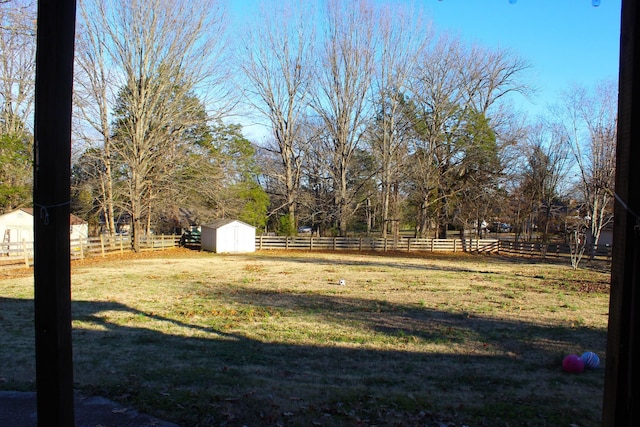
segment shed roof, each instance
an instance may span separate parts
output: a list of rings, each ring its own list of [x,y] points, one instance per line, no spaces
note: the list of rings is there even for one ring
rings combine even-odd
[[[253,226],[245,223],[241,221],[232,219],[224,218],[220,218],[222,219],[217,219],[210,223],[202,226],[204,227],[214,229],[220,228],[226,225],[236,222],[255,229],[256,227]]]

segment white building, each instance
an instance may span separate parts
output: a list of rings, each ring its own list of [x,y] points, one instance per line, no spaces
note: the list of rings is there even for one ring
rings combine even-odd
[[[30,243],[34,241],[34,229],[33,208],[21,208],[0,216],[0,235],[2,238],[2,243],[8,244],[11,243],[19,243],[26,242]],[[70,239],[75,240],[88,237],[88,223],[75,215],[70,215]]]
[[[238,253],[255,252],[256,228],[241,221],[228,219],[218,219],[211,223],[201,227],[201,244],[203,250],[219,253]]]

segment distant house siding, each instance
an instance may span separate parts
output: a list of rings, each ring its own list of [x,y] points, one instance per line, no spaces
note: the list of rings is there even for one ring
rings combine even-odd
[[[34,228],[33,209],[29,208],[22,208],[0,216],[0,237],[1,241],[16,242],[34,242]],[[70,239],[74,240],[88,237],[88,223],[74,215],[70,215]]]
[[[2,241],[15,242],[33,242],[34,238],[34,233],[33,214],[25,210],[19,209],[0,216],[0,237]]]

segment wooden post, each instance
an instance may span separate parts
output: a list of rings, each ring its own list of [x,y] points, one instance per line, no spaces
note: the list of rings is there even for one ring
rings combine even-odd
[[[23,253],[24,257],[25,267],[29,268],[29,261],[27,248],[27,244],[25,239],[23,237],[22,241]]]
[[[70,172],[73,64],[76,0],[39,0],[38,5],[38,17],[35,84],[34,135],[34,178],[33,187],[34,223],[34,286],[37,416],[37,426],[74,426],[74,418],[70,275]]]
[[[640,422],[640,342],[640,315],[638,311],[640,302],[640,276],[637,269],[640,264],[640,169],[638,165],[640,158],[640,67],[640,4],[633,0],[622,0],[622,9],[618,111],[614,221],[614,243],[612,259],[607,352],[606,359],[602,425],[607,427],[622,426],[637,426]]]
[[[101,256],[104,257],[105,255],[104,243],[104,239],[103,234],[100,234],[100,240],[101,252]]]

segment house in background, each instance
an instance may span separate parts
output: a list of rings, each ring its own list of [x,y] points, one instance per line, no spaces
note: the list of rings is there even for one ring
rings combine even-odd
[[[34,242],[34,229],[33,208],[21,208],[0,216],[0,236],[2,236],[2,243],[7,244],[11,243]],[[75,240],[88,237],[88,222],[72,214],[70,216],[70,239]]]
[[[218,219],[209,224],[201,226],[201,246],[203,250],[219,253],[240,253],[255,252],[256,228],[241,221],[228,219]]]

